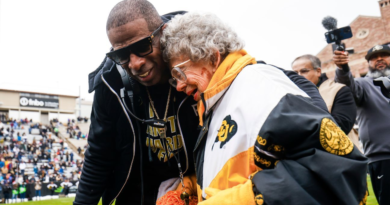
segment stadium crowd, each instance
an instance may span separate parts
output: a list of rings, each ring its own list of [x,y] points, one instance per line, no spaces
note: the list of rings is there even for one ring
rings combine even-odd
[[[6,203],[16,202],[17,200],[22,201],[35,197],[36,200],[40,199],[42,187],[46,184],[52,196],[54,193],[54,188],[47,183],[61,183],[62,189],[62,193],[67,194],[71,186],[76,185],[82,168],[83,162],[80,158],[76,159],[74,152],[67,148],[62,139],[52,135],[51,130],[58,129],[57,124],[51,127],[47,127],[39,123],[32,122],[32,120],[22,119],[19,121],[11,119],[0,123],[0,169],[1,173],[0,178],[0,199]],[[56,133],[58,137],[58,131]]]

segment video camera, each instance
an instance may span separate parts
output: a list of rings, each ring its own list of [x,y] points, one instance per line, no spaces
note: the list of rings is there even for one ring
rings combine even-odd
[[[336,47],[336,50],[343,51],[345,51],[345,48],[341,41],[352,37],[353,36],[352,31],[350,26],[348,26],[337,29],[337,20],[330,16],[326,16],[322,21],[323,26],[329,31],[325,33],[325,36],[328,44],[335,43]],[[341,67],[345,71],[349,71],[349,67],[348,64],[346,64]]]

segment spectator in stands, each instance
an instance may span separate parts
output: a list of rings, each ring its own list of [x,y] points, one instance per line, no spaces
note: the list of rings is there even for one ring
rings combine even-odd
[[[48,142],[51,149],[52,149],[53,145],[53,144],[55,140],[50,137],[52,136],[49,136]]]
[[[56,181],[56,177],[52,174],[50,174],[49,177],[49,181],[52,182]]]
[[[17,132],[17,140],[19,143],[22,139],[22,138],[19,132]]]
[[[36,182],[35,183],[35,187],[34,185],[35,191],[36,200],[41,199],[41,192],[42,184],[38,178]]]
[[[33,168],[34,174],[34,176],[37,177],[38,175],[38,168],[35,164]]]
[[[12,191],[12,187],[9,183],[8,181],[2,181],[4,182],[3,191],[4,199],[5,199],[4,203],[10,203],[10,196]]]
[[[26,167],[26,163],[23,161],[21,161],[21,163],[19,165],[20,172],[21,176],[24,176],[25,171]]]
[[[73,159],[74,155],[72,151],[70,154],[70,161],[73,162]]]
[[[65,148],[64,147],[64,143],[62,139],[61,138],[59,142],[61,146],[61,149]]]
[[[22,150],[20,150],[17,155],[17,159],[20,161],[24,153],[24,151]],[[21,145],[21,147],[22,147],[22,146]]]
[[[38,158],[36,154],[34,154],[33,157],[32,162],[34,163],[32,164],[36,166],[38,162]]]
[[[18,145],[14,146],[12,150],[13,150],[13,153],[17,156],[20,150]]]
[[[62,181],[63,181],[61,174],[57,174],[55,177],[55,181],[59,182]]]
[[[0,182],[0,203],[5,203],[4,200],[5,196],[4,198],[4,181],[2,180],[0,180],[1,184]]]
[[[79,146],[77,150],[79,155],[81,154],[81,147]]]
[[[40,181],[45,181],[46,174],[45,170],[42,169],[39,176]]]
[[[17,183],[22,184],[24,181],[24,179],[22,175],[19,175],[17,179]]]
[[[20,143],[20,150],[23,150],[25,153],[27,150],[27,143],[28,145],[27,139],[24,139],[22,143]]]
[[[69,160],[69,154],[67,150],[65,156],[66,154],[66,159],[65,157],[67,163]]]
[[[5,180],[10,184],[12,184],[14,178],[12,177],[10,173],[9,173],[7,174],[6,175],[6,179]]]
[[[58,137],[59,130],[56,126],[54,129],[54,131],[56,136]]]
[[[13,123],[13,128],[14,130],[18,129],[18,125],[15,119]]]
[[[72,172],[72,177],[73,181],[78,181],[79,179],[78,180],[78,176],[77,172]]]
[[[4,177],[6,174],[8,174],[8,170],[9,171],[7,167],[8,166],[5,166],[1,168],[1,171]]]
[[[60,175],[64,174],[64,171],[63,167],[60,167],[58,171],[58,173],[62,174]]]

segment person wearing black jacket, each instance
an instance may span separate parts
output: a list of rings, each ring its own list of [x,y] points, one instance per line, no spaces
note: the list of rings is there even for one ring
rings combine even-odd
[[[300,75],[304,77],[310,81],[314,84],[319,88],[320,92],[326,103],[329,111],[332,116],[341,129],[347,134],[350,132],[353,127],[355,121],[357,109],[350,89],[342,84],[336,83],[331,79],[327,78],[326,73],[321,73],[321,63],[319,59],[315,56],[311,55],[304,55],[296,58],[292,63],[292,69]]]
[[[12,197],[10,197],[12,190],[12,188],[8,181],[5,181],[5,183],[3,187],[3,191],[4,199],[5,199],[4,203],[9,203],[10,201],[8,200]]]
[[[116,205],[125,204],[155,204],[158,190],[160,183],[171,178],[179,177],[180,171],[184,174],[190,174],[194,172],[194,167],[192,151],[198,134],[198,119],[196,115],[196,102],[189,98],[185,101],[186,95],[178,92],[169,85],[168,81],[170,77],[169,68],[163,61],[160,51],[159,39],[164,23],[174,14],[170,14],[160,17],[150,2],[134,0],[120,2],[112,9],[107,22],[107,31],[109,39],[113,47],[113,51],[129,51],[125,56],[129,62],[118,66],[111,58],[105,58],[102,64],[93,72],[89,76],[90,92],[95,91],[88,142],[89,146],[85,153],[85,160],[74,205],[89,204],[97,204],[102,196],[102,204],[111,204],[115,201]],[[128,97],[121,95],[121,90],[124,86],[118,69],[122,70],[122,66],[130,75],[136,88],[131,89],[135,96]],[[141,119],[160,118],[167,122],[165,132],[140,122],[132,116],[132,114]],[[146,50],[151,53],[139,53]],[[126,108],[130,109],[131,115]]]

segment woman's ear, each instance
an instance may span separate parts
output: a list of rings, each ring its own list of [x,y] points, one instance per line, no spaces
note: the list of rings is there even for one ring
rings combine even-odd
[[[161,34],[163,31],[167,26],[166,22],[161,29]]]
[[[221,57],[219,50],[217,50],[214,54],[214,58],[212,62],[213,67],[213,71],[214,73],[217,69],[220,63]]]

